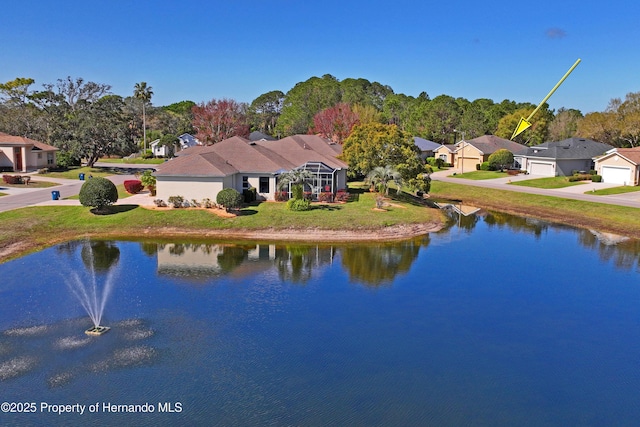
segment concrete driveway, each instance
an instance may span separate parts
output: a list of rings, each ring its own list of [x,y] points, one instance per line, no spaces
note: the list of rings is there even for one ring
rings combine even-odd
[[[633,207],[640,208],[640,191],[636,192],[605,196],[589,195],[588,192],[595,190],[620,186],[616,184],[596,183],[588,183],[556,189],[542,189],[522,186],[510,185],[511,182],[540,178],[544,176],[528,175],[519,175],[501,178],[485,180],[472,180],[450,176],[457,170],[450,169],[450,170],[434,172],[431,176],[434,181],[448,182],[483,188],[488,188],[557,197],[600,203]]]

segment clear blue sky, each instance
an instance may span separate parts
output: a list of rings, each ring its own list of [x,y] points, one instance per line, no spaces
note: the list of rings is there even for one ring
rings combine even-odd
[[[21,76],[35,78],[37,87],[69,76],[111,85],[113,93],[124,96],[131,95],[136,82],[146,81],[154,90],[153,105],[166,105],[183,100],[198,102],[228,97],[247,103],[271,89],[286,92],[299,82],[329,73],[340,79],[363,78],[391,86],[395,92],[415,96],[424,90],[432,98],[441,94],[473,100],[479,98],[538,103],[579,57],[582,62],[549,101],[551,108],[576,108],[585,113],[604,110],[610,99],[640,91],[640,4],[631,0],[598,2],[541,0],[536,2],[490,1],[334,1],[276,0],[86,1],[7,1],[2,7],[4,25],[0,26],[0,81],[5,82]]]

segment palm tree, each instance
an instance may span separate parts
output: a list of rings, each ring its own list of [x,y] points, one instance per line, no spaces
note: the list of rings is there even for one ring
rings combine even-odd
[[[142,100],[143,118],[143,136],[144,152],[146,152],[146,117],[145,106],[150,100],[153,94],[152,87],[148,86],[146,82],[135,83],[134,90],[134,98]]]
[[[399,190],[402,184],[402,179],[400,173],[392,166],[388,165],[383,167],[380,166],[375,168],[368,173],[365,181],[381,192],[384,190],[385,195],[388,195],[389,186],[388,186],[391,181],[395,183]]]
[[[282,190],[290,186],[294,187],[298,186],[303,187],[304,182],[308,179],[313,178],[313,174],[309,171],[305,169],[296,169],[286,172],[282,173],[279,178],[277,186],[278,190]]]

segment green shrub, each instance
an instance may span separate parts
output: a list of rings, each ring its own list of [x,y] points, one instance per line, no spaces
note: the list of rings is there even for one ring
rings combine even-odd
[[[228,211],[231,209],[237,209],[242,205],[243,197],[238,191],[232,188],[226,188],[217,193],[216,200],[217,204],[222,206]]]
[[[116,186],[108,179],[100,177],[94,177],[86,181],[82,186],[79,195],[79,200],[82,205],[92,207],[99,211],[103,211],[118,200],[118,192]]]
[[[591,180],[592,178],[592,176],[588,174],[576,174],[569,177],[568,176],[568,181],[571,182],[582,181],[587,180]]]
[[[246,203],[250,203],[256,201],[257,197],[257,192],[256,188],[252,187],[249,188],[244,190],[243,191],[243,195],[245,204]]]
[[[287,202],[287,206],[289,210],[294,211],[305,211],[310,209],[310,201],[307,199],[302,198],[300,199],[291,199]]]
[[[493,169],[491,164],[487,161],[486,162],[482,162],[482,163],[480,166],[480,170],[487,171],[489,171]]]
[[[303,185],[298,184],[292,186],[292,199],[303,199],[304,197],[304,192]]]
[[[60,151],[56,153],[56,163],[57,167],[61,168],[66,169],[73,166],[81,166],[81,160],[72,156],[70,152],[64,151]]]
[[[602,176],[600,175],[595,174],[591,176],[592,183],[593,182],[602,182]]]
[[[140,175],[140,180],[143,186],[147,187],[147,188],[156,186],[156,177],[154,176],[153,175],[151,170],[147,169]]]

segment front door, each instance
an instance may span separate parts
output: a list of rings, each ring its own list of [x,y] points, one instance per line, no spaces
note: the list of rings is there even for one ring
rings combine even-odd
[[[21,148],[17,147],[14,147],[14,170],[17,171],[22,171],[23,169],[23,165],[22,152]]]

